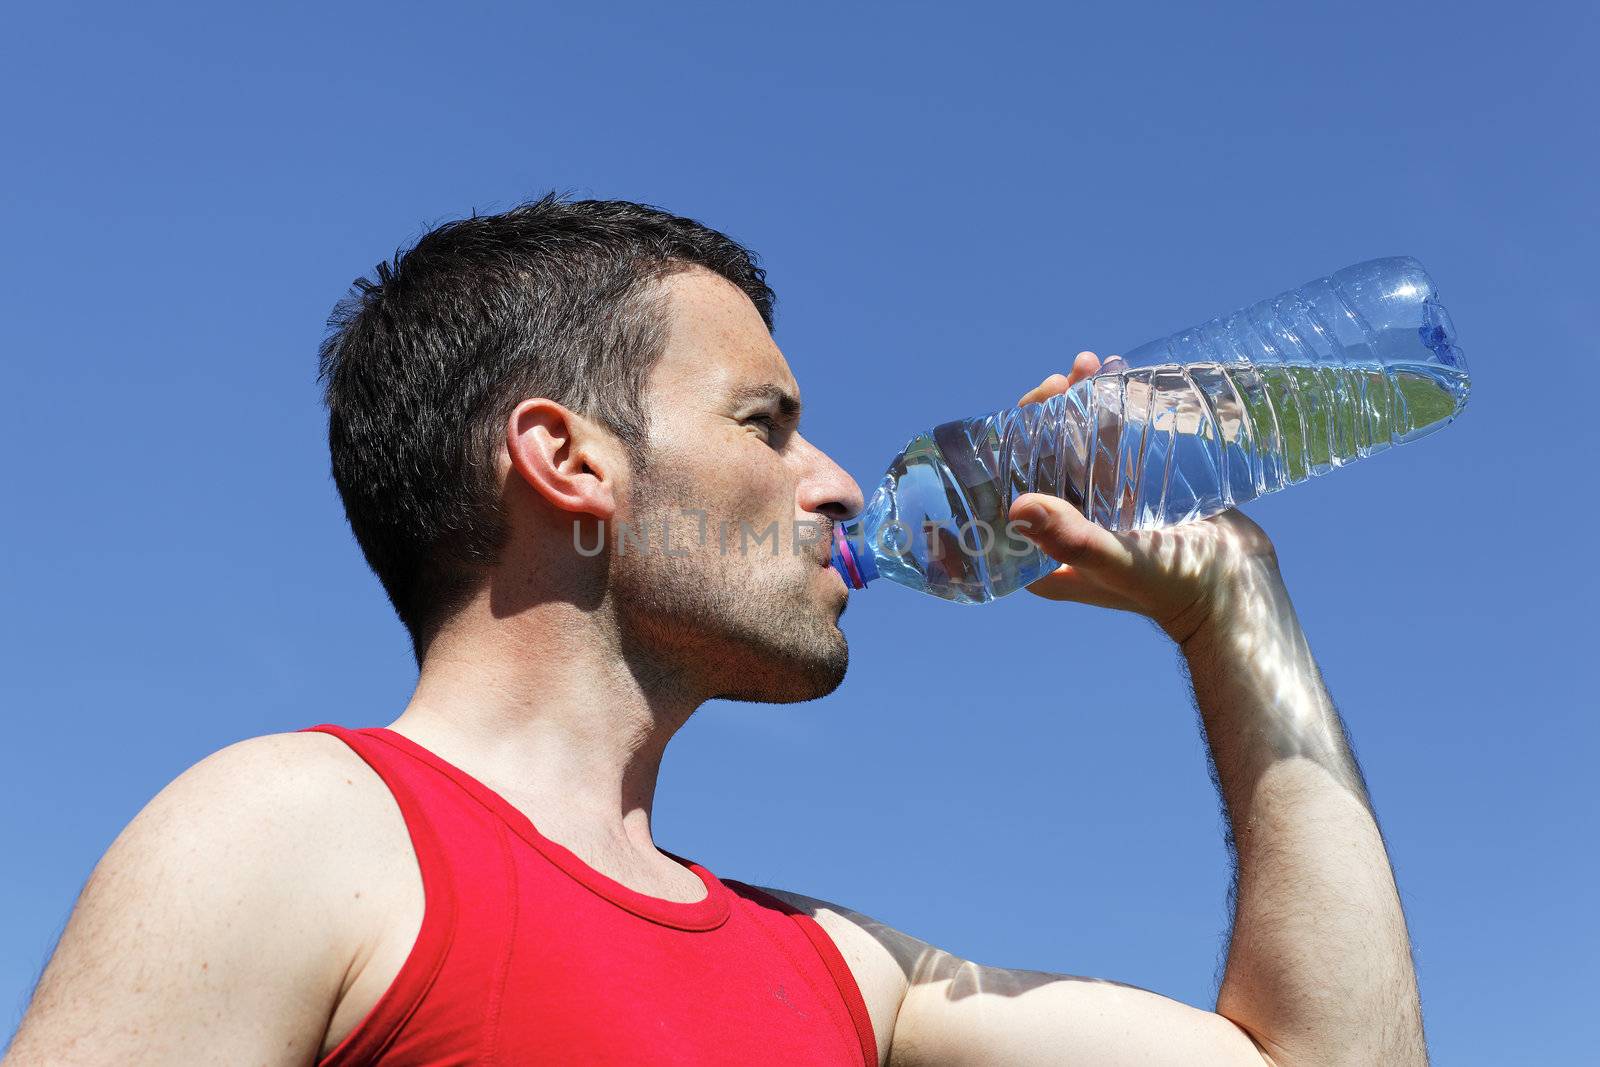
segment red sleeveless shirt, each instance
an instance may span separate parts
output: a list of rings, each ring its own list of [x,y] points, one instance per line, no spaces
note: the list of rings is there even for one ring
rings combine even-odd
[[[420,932],[397,977],[364,1019],[319,1065],[573,1064],[596,1065],[876,1065],[876,1043],[866,1005],[843,958],[817,922],[776,898],[668,852],[703,881],[708,895],[695,903],[673,902],[636,892],[591,868],[566,848],[542,836],[528,819],[492,790],[396,731],[323,724],[307,728],[343,739],[381,778],[399,803],[420,868],[426,902]]]

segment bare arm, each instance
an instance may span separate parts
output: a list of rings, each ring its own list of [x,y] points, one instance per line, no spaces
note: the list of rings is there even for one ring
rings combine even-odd
[[[1028,1067],[1077,1063],[1109,1067],[1258,1067],[1267,1062],[1248,1033],[1226,1018],[1130,985],[1094,978],[988,965],[966,960],[851,909],[798,893],[767,889],[809,915],[823,927],[847,961],[869,1011],[878,1047],[878,1063],[893,1067]]]
[[[108,849],[83,889],[4,1062],[5,1067],[81,1064],[313,1063],[353,954],[349,918],[332,887],[345,876],[327,837],[326,801],[337,757],[319,736],[275,735],[234,744],[193,766],[152,800]]]
[[[1273,561],[1262,559],[1240,573],[1203,623],[1183,622],[1182,654],[1191,679],[1228,818],[1236,864],[1234,926],[1216,1010],[1256,1035],[1282,1063],[1423,1064],[1427,1059],[1408,935],[1386,849],[1343,727]]]
[[[1104,1065],[1374,1065],[1405,1067],[1427,1063],[1406,929],[1386,853],[1341,726],[1270,557],[1243,564],[1208,613],[1181,613],[1167,620],[1191,675],[1236,846],[1237,884],[1234,930],[1215,1010],[1205,1011],[1138,988],[1091,978],[970,962],[839,905],[780,892],[819,921],[849,959],[879,1033],[880,1061],[899,1067],[1082,1062]],[[1241,537],[1249,530],[1241,516],[1221,525]]]
[[[1194,690],[1236,851],[1236,907],[1228,960],[1214,1011],[1204,1011],[1134,987],[1094,979],[973,963],[836,905],[791,896],[815,916],[851,960],[875,1018],[892,1017],[892,1034],[880,1037],[880,1058],[897,1067],[1001,1063],[1021,1065],[1062,1063],[1206,1065],[1418,1065],[1427,1061],[1408,939],[1393,876],[1362,778],[1279,574],[1275,550],[1262,530],[1237,510],[1176,529],[1112,535],[1055,498],[1028,495],[1017,500],[1010,517],[1030,523],[1030,537],[1064,565],[1029,588],[1041,596],[1136,612],[1154,621],[1179,647]],[[1098,360],[1085,352],[1069,376],[1053,376],[1021,401],[1040,401],[1099,368]]]
[[[1387,854],[1360,773],[1278,570],[1276,551],[1264,532],[1238,510],[1167,530],[1112,535],[1056,498],[1031,495],[1018,499],[1011,515],[1035,526],[1034,539],[1064,566],[1031,587],[1040,595],[1132,611],[1150,618],[1178,644],[1191,680],[1237,857],[1234,927],[1216,1011],[1249,1033],[1279,1064],[1419,1064],[1427,1061],[1407,931]],[[1098,361],[1086,352],[1074,367],[1075,377],[1098,368]],[[1040,399],[1066,384],[1049,380],[1023,399]]]

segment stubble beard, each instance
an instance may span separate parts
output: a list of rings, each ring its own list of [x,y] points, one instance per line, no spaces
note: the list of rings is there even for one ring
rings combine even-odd
[[[832,693],[842,683],[848,665],[848,646],[832,608],[818,603],[807,588],[814,562],[806,555],[796,557],[785,542],[774,556],[766,546],[743,553],[731,544],[724,555],[714,534],[703,545],[674,536],[675,550],[689,553],[680,557],[657,551],[615,553],[611,568],[612,599],[624,639],[663,670],[708,698],[770,703],[796,703]],[[675,532],[686,525],[680,510],[691,497],[649,474],[637,493],[632,522],[660,531],[664,518],[673,520]]]

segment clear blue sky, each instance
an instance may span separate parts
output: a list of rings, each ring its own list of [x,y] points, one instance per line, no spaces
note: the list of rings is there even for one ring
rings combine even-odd
[[[335,5],[29,5],[10,14],[0,53],[6,224],[0,263],[0,352],[10,390],[0,428],[5,484],[0,560],[4,773],[0,777],[0,1034],[7,1034],[79,888],[105,847],[154,792],[192,763],[236,739],[318,723],[385,724],[399,712],[415,676],[403,634],[347,531],[328,471],[314,360],[325,316],[351,280],[435,223],[558,189],[651,202],[719,227],[760,252],[780,299],[777,338],[802,383],[811,436],[869,485],[908,436],[930,424],[1003,406],[1083,348],[1113,352],[1368,257],[1413,254],[1435,275],[1476,381],[1469,409],[1443,433],[1248,507],[1276,541],[1292,595],[1364,762],[1396,865],[1416,944],[1429,1033],[1439,1064],[1496,1064],[1591,1054],[1597,1043],[1596,758],[1593,407],[1597,139],[1596,10],[1588,4],[1341,5],[811,5],[793,17],[770,5]],[[1112,977],[1206,1005],[1221,957],[1226,867],[1217,807],[1174,652],[1144,620],[1019,595],[979,609],[875,585],[849,608],[852,671],[840,692],[807,706],[708,705],[669,749],[657,809],[658,841],[724,875],[835,899],[981,962]]]

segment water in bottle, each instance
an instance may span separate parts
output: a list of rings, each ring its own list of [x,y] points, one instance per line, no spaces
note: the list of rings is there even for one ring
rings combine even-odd
[[[1470,382],[1450,319],[1421,265],[1409,257],[1372,260],[1107,360],[1097,375],[1042,403],[943,424],[915,437],[893,462],[861,514],[836,528],[833,565],[855,589],[881,577],[955,602],[982,603],[1013,592],[1057,566],[1006,522],[1012,500],[1029,491],[1060,496],[1104,528],[1121,532],[1191,522],[1431,433],[1452,421],[1466,405]]]

